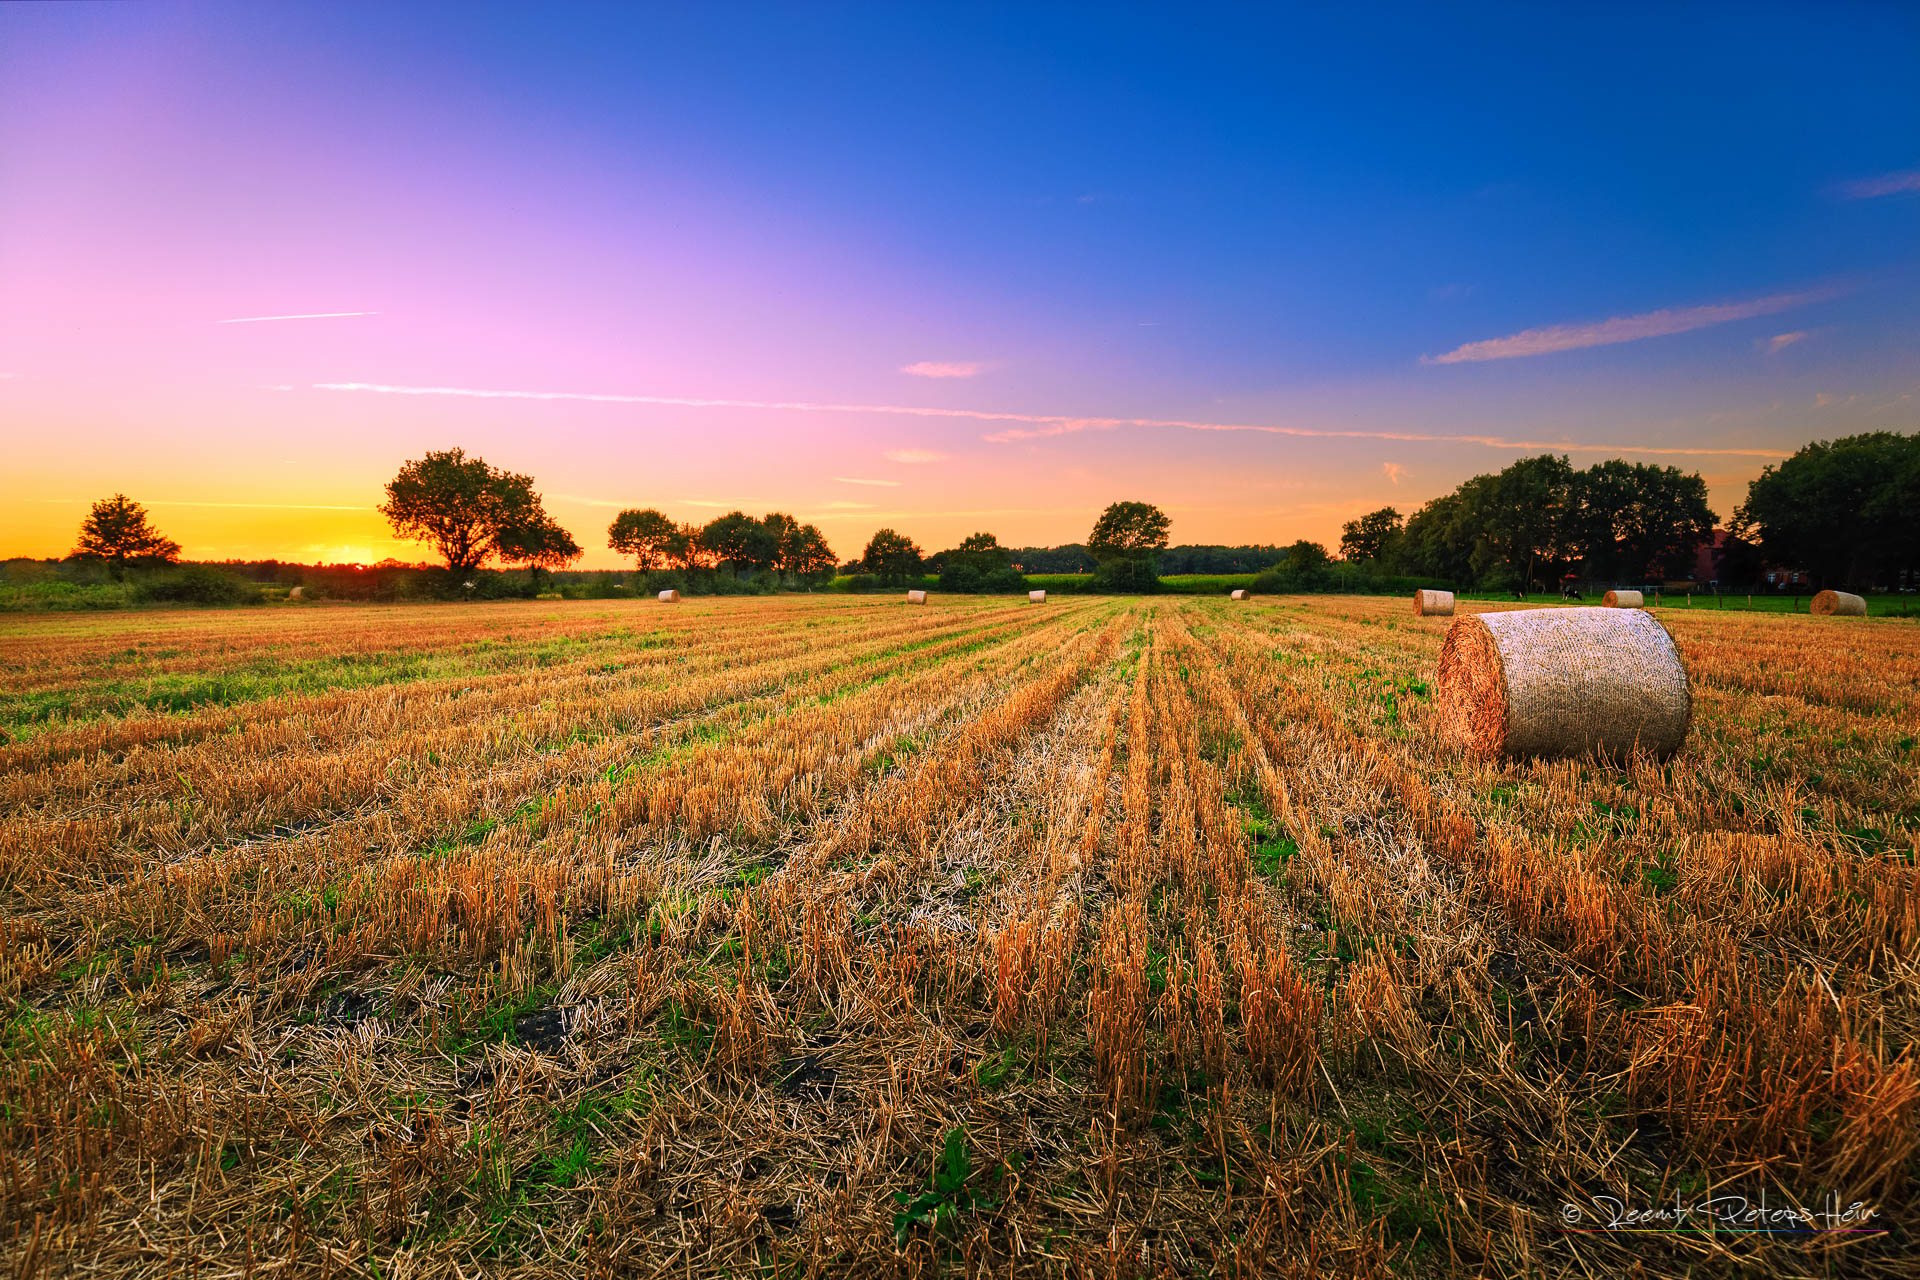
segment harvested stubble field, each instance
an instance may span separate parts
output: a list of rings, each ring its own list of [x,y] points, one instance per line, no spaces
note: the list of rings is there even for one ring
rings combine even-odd
[[[1656,1274],[1717,1261],[1775,1274],[1911,1274],[1920,1080],[1913,1047],[1920,1004],[1920,625],[1665,610],[1695,682],[1694,732],[1672,762],[1483,764],[1436,745],[1430,683],[1446,620],[1413,618],[1404,600],[935,600],[926,607],[848,598],[302,610],[13,620],[0,624],[0,1246],[13,1276],[631,1274]],[[1886,1235],[1567,1231],[1561,1207],[1612,1195],[1632,1209],[1761,1192],[1815,1207],[1867,1202]]]

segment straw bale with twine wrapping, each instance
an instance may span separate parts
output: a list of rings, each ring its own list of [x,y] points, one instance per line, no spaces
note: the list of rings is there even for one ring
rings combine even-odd
[[[680,593],[674,589],[668,589],[658,592],[658,598],[659,602],[666,603],[677,603],[681,601]]]
[[[1045,590],[1033,590],[1028,593],[1028,598],[1030,603],[1044,603],[1046,599],[1047,594]]]
[[[1236,601],[1243,601],[1250,598],[1250,592],[1245,589],[1236,589],[1230,592],[1230,599]]]
[[[1823,616],[1865,617],[1868,613],[1866,601],[1859,595],[1828,589],[1816,594],[1811,600],[1810,608],[1811,614]]]
[[[927,602],[928,594],[925,590],[917,589],[907,591],[907,602],[911,604],[924,604]]]
[[[1643,611],[1582,607],[1497,612],[1463,616],[1453,621],[1443,642],[1436,681],[1436,709],[1441,732],[1475,756],[1494,758],[1533,756],[1622,755],[1637,747],[1663,759],[1681,748],[1690,723],[1691,701],[1686,670],[1672,637],[1656,618]]]
[[[1421,589],[1414,593],[1415,612],[1417,616],[1450,616],[1454,613],[1455,601],[1454,592],[1434,589]]]
[[[1603,607],[1612,608],[1644,608],[1643,592],[1627,589],[1615,589],[1606,592],[1602,600]]]

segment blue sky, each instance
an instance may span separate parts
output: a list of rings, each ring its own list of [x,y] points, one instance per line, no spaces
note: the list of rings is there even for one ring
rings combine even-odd
[[[14,483],[77,499],[102,484],[195,502],[192,462],[222,465],[209,491],[281,484],[234,447],[271,412],[304,476],[299,497],[357,503],[403,450],[465,440],[581,499],[580,521],[608,502],[808,504],[843,524],[921,519],[930,542],[992,517],[1013,542],[1075,538],[1103,495],[1160,498],[1189,540],[1337,536],[1339,520],[1389,500],[1404,509],[1519,455],[1506,442],[1566,443],[1587,463],[1609,447],[1707,472],[1723,515],[1768,458],[1814,438],[1873,428],[1913,429],[1920,378],[1920,9],[1880,6],[1366,7],[1314,13],[1221,8],[286,6],[16,7],[0,12],[0,154],[16,177],[0,194],[0,373],[0,424],[59,423]],[[345,313],[212,340],[206,325],[240,315]],[[864,470],[902,492],[856,502],[835,477]],[[419,388],[560,393],[540,402],[419,394]],[[1296,435],[1052,420],[1282,426]],[[881,412],[889,406],[1005,415],[1000,422]]]

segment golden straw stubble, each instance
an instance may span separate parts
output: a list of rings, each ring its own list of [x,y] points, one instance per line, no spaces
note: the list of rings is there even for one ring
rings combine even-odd
[[[1556,608],[1479,614],[1456,619],[1443,642],[1436,680],[1436,704],[1441,732],[1471,754],[1489,758],[1578,756],[1592,752],[1617,756],[1639,748],[1660,757],[1670,756],[1684,742],[1692,710],[1686,670],[1670,634],[1646,611],[1597,608]]]

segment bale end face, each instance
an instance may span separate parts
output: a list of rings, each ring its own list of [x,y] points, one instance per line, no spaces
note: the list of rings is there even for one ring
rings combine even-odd
[[[924,590],[916,590],[907,591],[907,603],[919,605],[927,603],[928,593]]]
[[[1640,749],[1663,759],[1681,748],[1690,723],[1691,701],[1685,668],[1672,638],[1654,617],[1643,611],[1576,608],[1482,614],[1457,618],[1444,640],[1436,679],[1436,710],[1441,733],[1473,755],[1493,759],[1527,756],[1560,757],[1594,754],[1621,756]]]
[[[1614,608],[1643,608],[1645,603],[1642,591],[1618,589],[1606,591],[1602,601],[1603,607]]]
[[[1433,589],[1422,589],[1415,592],[1414,597],[1415,612],[1417,616],[1451,616],[1454,612],[1455,598],[1452,592]]]
[[[658,600],[662,603],[676,603],[680,602],[680,594],[677,590],[671,589],[663,590],[658,593]]]
[[[1828,589],[1815,594],[1810,604],[1810,613],[1820,616],[1863,617],[1868,613],[1866,602],[1863,597],[1849,593]]]
[[[1028,598],[1030,603],[1044,603],[1046,599],[1047,594],[1045,590],[1033,590],[1028,593]]]

